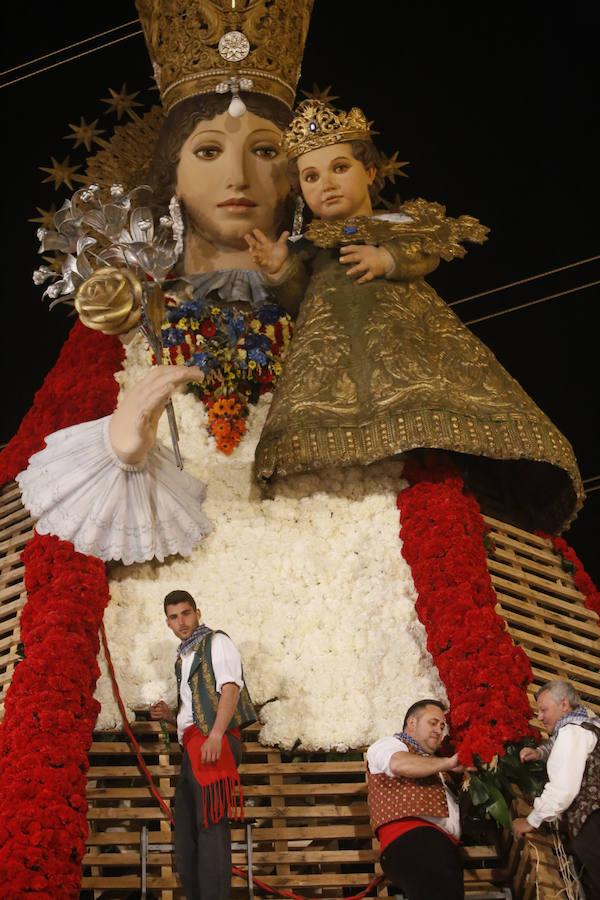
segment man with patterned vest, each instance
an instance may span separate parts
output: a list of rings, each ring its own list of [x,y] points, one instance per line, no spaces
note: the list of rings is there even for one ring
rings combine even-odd
[[[380,861],[385,875],[393,885],[402,890],[408,900],[464,900],[463,873],[457,847],[460,836],[459,808],[450,784],[449,772],[460,772],[457,754],[449,758],[435,756],[444,736],[446,707],[439,700],[425,699],[413,704],[406,713],[402,732],[377,740],[367,751],[368,781],[368,799],[372,829],[379,839],[381,852]]]
[[[175,796],[175,852],[177,869],[187,900],[229,900],[231,877],[231,846],[229,818],[236,818],[237,809],[235,789],[239,784],[238,766],[241,758],[241,728],[256,720],[256,714],[243,680],[240,655],[228,635],[200,624],[200,613],[192,596],[187,591],[177,590],[166,595],[164,603],[167,625],[182,642],[179,646],[175,666],[178,689],[178,712],[173,712],[163,700],[150,708],[152,719],[165,719],[177,725],[178,739],[184,750]]]
[[[556,680],[545,684],[537,693],[538,718],[551,738],[537,748],[524,748],[521,752],[522,761],[537,759],[546,760],[548,780],[541,795],[535,799],[533,809],[526,818],[517,818],[512,822],[516,838],[536,829],[544,822],[553,821],[562,816],[567,826],[571,848],[583,867],[581,877],[586,900],[600,900],[600,740],[600,719],[594,716],[583,706],[577,693],[569,682]]]

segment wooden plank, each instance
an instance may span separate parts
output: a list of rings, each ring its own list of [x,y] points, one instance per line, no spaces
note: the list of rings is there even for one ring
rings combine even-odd
[[[586,683],[586,692],[592,692],[594,696],[600,697],[600,690],[588,684],[588,679],[598,682],[598,672],[590,670],[574,664],[561,660],[560,669],[566,674],[556,677],[565,677],[570,680],[577,679]],[[529,648],[524,646],[526,652],[531,661],[543,666],[542,671],[547,667],[551,667],[553,660],[549,660],[546,654],[537,652],[533,647]]]
[[[318,818],[323,819],[331,818],[336,819],[363,818],[368,817],[368,807],[366,802],[354,804],[350,806],[325,804],[317,806],[316,805],[298,806],[281,805],[270,807],[258,807],[254,808],[261,819],[287,818],[308,819]],[[117,809],[106,807],[90,807],[87,814],[89,819],[94,818],[126,818],[125,812],[132,807]],[[248,816],[250,808],[245,806],[246,817]],[[153,810],[153,807],[147,807],[148,811]],[[160,809],[157,804],[156,809]]]
[[[175,872],[174,864],[170,855],[165,859],[165,853],[161,854],[163,861],[161,867],[161,877],[172,877]],[[164,737],[161,732],[160,741],[162,752],[159,756],[159,764],[164,766],[170,762],[170,750],[165,746]],[[164,837],[172,836],[172,828],[170,820],[166,817],[160,820],[160,832]],[[159,780],[158,791],[164,795],[168,791],[174,790],[170,778],[161,778]],[[161,900],[173,900],[173,894],[171,890],[167,890],[162,892]],[[166,803],[173,811],[173,804]]]
[[[545,624],[543,632],[563,637],[576,636],[577,642],[587,647],[594,648],[597,653],[600,646],[600,630],[597,624],[591,621],[574,621],[571,614],[567,615],[551,610],[545,609],[540,611]],[[527,627],[532,627],[530,611],[524,608],[522,602],[504,605],[500,597],[500,612],[505,620],[511,619],[511,623],[520,624]]]
[[[129,820],[136,821],[136,827],[140,827],[137,823],[137,821],[149,820],[156,821],[166,818],[166,814],[158,804],[151,807],[134,807],[130,806],[116,807],[92,807],[88,808],[87,815],[87,820],[124,821]]]
[[[135,756],[135,750],[132,744],[127,740],[121,741],[94,741],[89,749],[88,754],[92,756],[98,755],[107,756]],[[161,753],[161,747],[156,743],[147,743],[138,741],[142,754],[148,755],[157,756]],[[179,744],[176,751],[172,752],[171,756],[180,756]]]
[[[552,582],[531,574],[524,580],[527,587],[522,596],[529,596],[543,602],[554,603],[558,597],[564,603],[570,603],[572,608],[582,602],[582,594],[573,586],[568,586],[562,583]],[[491,556],[488,560],[488,567],[493,583],[497,583],[509,592],[512,588],[517,592],[520,586],[510,578],[515,576],[515,570],[510,566],[498,563]],[[595,615],[592,611],[583,606],[582,610],[577,612],[583,615],[587,613]]]
[[[0,651],[11,647],[20,644],[20,627],[17,619],[15,623],[12,627],[14,629],[10,637],[0,639]],[[0,664],[4,664],[4,658],[0,659]]]
[[[3,530],[10,531],[12,526],[11,534],[18,528],[28,528],[33,529],[36,521],[25,509],[22,505],[15,504],[13,510],[2,516],[1,525]]]
[[[568,581],[569,575],[562,568],[558,559],[551,550],[547,555],[552,559],[544,558],[544,559],[529,557],[520,553],[516,542],[512,542],[504,547],[497,544],[496,548],[489,561],[495,563],[505,562],[510,565],[512,555],[510,551],[514,550],[521,567],[525,574],[531,573],[547,581],[550,587],[557,582],[563,582],[566,577]]]
[[[0,490],[0,499],[3,509],[5,504],[8,505],[17,498],[20,505],[21,503],[21,493],[17,482],[13,480],[5,483]]]
[[[532,550],[542,550],[550,546],[549,540],[519,528],[511,524],[502,521],[490,516],[483,516],[485,522],[496,532],[503,535],[510,535],[518,542],[519,546],[531,546]]]
[[[272,765],[276,768],[281,763],[281,755],[279,751],[274,751],[267,754],[267,762],[270,770]],[[283,785],[283,775],[276,773],[271,774],[269,771],[269,788]],[[283,876],[290,874],[291,870],[290,865],[280,864],[275,868],[278,875]],[[273,825],[277,828],[286,828],[287,821],[285,817],[281,817],[273,820]],[[278,840],[274,842],[275,851],[285,852],[287,842],[284,840]],[[273,807],[276,803],[271,789],[269,792],[269,804]],[[253,855],[254,863],[257,862]]]
[[[22,585],[7,587],[0,591],[0,615],[4,618],[13,612],[19,614],[24,606],[27,598],[27,595]]]
[[[312,762],[274,763],[268,762],[268,776],[274,775],[319,774],[351,773],[357,775],[364,781],[364,775],[365,769],[362,761],[331,761],[327,762]],[[265,775],[265,765],[261,763],[242,763],[239,768],[240,773],[246,775]]]
[[[533,634],[528,631],[524,631],[513,626],[509,628],[512,637],[515,642],[524,647],[530,645],[538,650],[545,651],[551,656],[557,654],[562,662],[569,661],[575,664],[580,664],[584,668],[589,667],[590,678],[600,684],[600,674],[597,669],[599,654],[576,648],[569,644],[547,639],[540,634]]]
[[[353,886],[361,886],[366,887],[375,877],[372,872],[306,874],[294,873],[293,885],[299,888],[304,887],[316,887],[330,885],[334,887]],[[100,888],[105,889],[139,889],[141,885],[140,875],[125,875],[94,878],[84,876],[82,880],[82,889]],[[179,887],[179,883],[174,876],[170,878],[159,877],[149,873],[147,881],[148,888],[155,889]],[[289,887],[290,883],[287,876],[256,874],[259,879],[270,886],[277,887]],[[232,879],[232,887],[246,887],[248,882],[235,874]]]
[[[139,846],[141,839],[141,835],[140,831],[135,831],[115,828],[107,831],[90,832],[86,843],[89,846]],[[172,834],[168,836],[159,831],[149,831],[149,842],[154,844],[161,843],[172,843]]]
[[[108,765],[104,766],[90,766],[88,773],[88,777],[93,779],[100,778],[129,778],[142,777],[139,768],[136,766],[117,765],[113,766]],[[172,765],[168,766],[161,766],[153,764],[147,766],[149,772],[154,776],[159,777],[169,775],[177,775],[179,770],[179,766]]]
[[[17,561],[19,561],[22,550],[27,542],[33,536],[34,530],[32,527],[15,534],[1,533],[0,542],[0,552],[5,559],[9,559],[12,566],[13,564],[13,553]]]

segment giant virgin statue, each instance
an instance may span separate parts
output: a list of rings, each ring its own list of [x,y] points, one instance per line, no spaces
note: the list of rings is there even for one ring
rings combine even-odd
[[[137,1],[161,97],[160,130],[151,154],[137,132],[141,160],[148,161],[154,223],[142,222],[149,240],[167,226],[182,250],[151,303],[160,303],[159,348],[149,346],[138,296],[149,290],[127,254],[91,271],[78,287],[77,303],[83,323],[117,335],[124,349],[124,365],[113,374],[121,390],[114,415],[86,421],[52,435],[19,478],[25,502],[38,519],[38,532],[54,534],[106,562],[111,594],[104,621],[121,693],[131,716],[164,696],[173,700],[172,642],[165,635],[161,599],[172,589],[190,590],[208,623],[218,622],[241,650],[248,688],[261,713],[261,741],[290,748],[298,742],[307,749],[359,747],[397,728],[397,713],[418,696],[444,696],[444,688],[426,648],[426,636],[414,610],[415,590],[400,548],[397,498],[406,456],[428,449],[452,452],[468,484],[494,514],[522,525],[558,532],[576,515],[583,491],[571,446],[482,343],[467,330],[424,279],[441,261],[464,255],[463,240],[482,241],[484,229],[467,216],[453,221],[440,206],[419,201],[399,210],[394,272],[377,283],[351,285],[342,323],[326,310],[332,277],[312,280],[310,308],[278,291],[259,270],[244,236],[258,229],[271,240],[292,229],[298,206],[280,137],[290,121],[313,0],[189,0]],[[119,141],[90,163],[91,188],[78,194],[71,220],[92,222],[113,203],[114,209],[140,182],[119,159]],[[120,720],[103,661],[97,693],[102,705],[97,727],[109,728]],[[368,376],[372,389],[365,401],[355,404],[351,429],[339,410],[356,395],[354,380]],[[368,335],[369,352],[347,361],[357,328]],[[184,469],[178,468],[170,449],[175,428]],[[302,327],[295,351],[293,331],[298,308]],[[141,124],[130,124],[129,147]],[[286,379],[286,354],[294,365]]]

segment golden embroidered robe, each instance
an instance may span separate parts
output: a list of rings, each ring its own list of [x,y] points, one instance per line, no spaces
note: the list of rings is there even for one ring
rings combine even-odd
[[[304,293],[294,337],[256,453],[256,476],[262,479],[325,467],[364,464],[417,448],[436,448],[459,453],[466,481],[474,491],[484,510],[528,529],[560,530],[576,515],[584,492],[571,445],[497,360],[489,349],[464,326],[423,278],[436,267],[440,259],[464,255],[461,240],[483,240],[485,230],[472,218],[446,219],[443,207],[420,200],[402,207],[412,221],[391,227],[386,239],[377,242],[391,252],[396,266],[390,275],[360,285],[346,275],[347,267],[339,263],[339,239],[327,235],[320,248],[304,239],[280,279],[270,284],[277,298]]]

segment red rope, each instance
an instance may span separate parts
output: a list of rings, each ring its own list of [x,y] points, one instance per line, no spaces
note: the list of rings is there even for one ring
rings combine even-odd
[[[256,885],[272,894],[278,894],[285,897],[291,898],[291,900],[309,900],[309,899],[295,893],[272,887],[253,876],[251,881]],[[383,880],[384,876],[380,875],[373,880],[364,890],[345,900],[360,900],[365,897],[368,892]],[[248,873],[232,865],[232,873],[248,880]]]
[[[121,713],[124,728],[135,749],[137,760],[140,768],[147,780],[152,793],[169,819],[173,827],[176,825],[171,811],[160,796],[155,786],[151,775],[142,757],[139,745],[130,727],[123,702],[121,698],[108,646],[104,625],[100,623],[100,631],[104,652],[112,684],[113,692]],[[254,884],[272,894],[278,894],[291,900],[310,900],[295,893],[272,887],[252,876],[252,880]],[[345,900],[362,900],[370,890],[382,880],[384,876],[378,876],[362,891]],[[232,865],[232,873],[247,880],[249,876],[247,872]]]
[[[155,786],[151,775],[142,757],[139,745],[129,725],[124,705],[121,698],[109,650],[105,631],[103,623],[100,624],[100,630],[105,656],[112,683],[113,692],[121,713],[124,728],[128,736],[134,747],[139,767],[147,780],[151,791],[161,807],[168,817],[174,828],[175,822],[171,810],[160,796]]]

